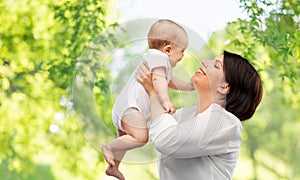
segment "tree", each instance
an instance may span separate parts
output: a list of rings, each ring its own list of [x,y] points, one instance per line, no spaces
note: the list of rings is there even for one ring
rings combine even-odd
[[[298,0],[280,1],[252,1],[250,4],[248,1],[240,0],[241,4],[248,14],[250,20],[246,23],[241,23],[240,30],[243,32],[247,31],[254,39],[258,44],[264,47],[270,60],[268,64],[264,69],[270,77],[265,79],[265,86],[271,84],[267,81],[273,81],[274,89],[268,88],[264,96],[268,96],[266,101],[266,108],[261,115],[265,121],[270,123],[258,123],[247,130],[248,134],[248,139],[252,139],[251,147],[256,145],[255,149],[259,151],[263,148],[266,153],[284,163],[287,168],[292,169],[288,173],[284,173],[271,165],[261,161],[260,163],[267,169],[275,174],[280,178],[285,177],[290,179],[294,179],[300,176],[299,170],[296,164],[300,159],[296,152],[299,151],[299,134],[296,127],[300,125],[299,113],[297,109],[299,109],[299,82],[298,75],[300,71],[300,9],[300,4]],[[260,133],[250,131],[258,127]],[[277,78],[273,78],[278,76],[282,79],[281,83]],[[265,139],[261,139],[262,135],[265,135]]]
[[[223,49],[235,52],[247,58],[258,69],[264,85],[264,96],[262,102],[253,118],[244,123],[244,130],[242,147],[253,164],[253,177],[250,179],[268,179],[266,174],[260,173],[262,169],[272,175],[268,178],[293,179],[297,179],[300,175],[297,163],[300,160],[297,152],[300,150],[298,129],[300,124],[299,114],[300,100],[298,75],[300,71],[299,55],[300,49],[299,39],[300,25],[299,14],[300,10],[299,1],[292,0],[288,1],[276,1],[258,0],[250,1],[240,0],[241,6],[248,14],[248,19],[245,20],[239,19],[228,24],[225,30],[218,31],[214,33],[209,41],[210,47],[216,52],[220,54]]]
[[[300,13],[300,5],[298,0],[280,1],[282,0],[272,1],[267,0],[259,1],[260,0],[250,1],[240,0],[241,6],[248,14],[249,18],[248,23],[240,23],[240,30],[253,36],[255,41],[267,48],[268,48],[270,58],[272,59],[272,64],[269,65],[273,68],[276,69],[279,75],[283,79],[291,82],[292,84],[297,79],[297,75],[299,71],[300,65],[300,21],[299,17]]]
[[[0,2],[1,9],[0,16],[2,27],[0,31],[0,81],[0,95],[1,103],[0,110],[1,114],[0,143],[1,150],[0,155],[1,168],[0,172],[1,176],[8,179],[21,177],[25,178],[39,168],[41,163],[49,162],[52,172],[62,175],[64,171],[66,178],[70,176],[87,179],[94,177],[101,169],[102,156],[93,149],[88,143],[78,127],[74,114],[71,95],[71,87],[77,59],[90,42],[101,32],[109,26],[115,26],[114,22],[109,23],[106,19],[110,12],[110,3],[106,0],[97,1],[93,0],[76,1],[78,0],[56,2],[40,0],[36,1],[22,0]],[[106,90],[108,86],[102,78],[95,84],[100,89]]]

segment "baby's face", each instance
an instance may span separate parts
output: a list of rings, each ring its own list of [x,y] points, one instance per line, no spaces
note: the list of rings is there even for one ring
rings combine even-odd
[[[172,49],[171,49],[169,54],[170,62],[171,66],[174,67],[175,67],[177,63],[181,61],[184,55],[184,50],[185,52],[186,47],[178,46],[180,45],[172,45]]]
[[[177,63],[181,61],[184,55],[184,52],[187,47],[188,43],[188,39],[186,35],[187,34],[182,34],[178,37],[177,42],[178,43],[171,43],[171,47],[169,54],[168,54],[170,59],[170,63],[172,67],[175,67]]]

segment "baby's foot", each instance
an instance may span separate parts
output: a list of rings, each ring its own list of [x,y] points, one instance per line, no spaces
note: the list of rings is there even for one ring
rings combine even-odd
[[[113,166],[109,166],[106,170],[106,174],[109,176],[112,176],[118,178],[120,180],[125,180],[125,178],[121,172],[114,166],[113,168]]]
[[[114,158],[113,153],[111,149],[108,145],[105,144],[104,146],[103,144],[101,148],[104,155],[104,157],[107,163],[111,166],[115,166]]]

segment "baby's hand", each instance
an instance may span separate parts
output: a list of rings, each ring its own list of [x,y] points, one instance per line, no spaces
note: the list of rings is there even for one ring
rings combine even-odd
[[[174,104],[169,101],[165,101],[162,105],[163,105],[163,109],[164,108],[166,113],[172,114],[176,112],[176,108],[175,108]]]
[[[187,84],[187,88],[190,92],[191,91],[195,90],[195,88],[192,81],[191,82]]]

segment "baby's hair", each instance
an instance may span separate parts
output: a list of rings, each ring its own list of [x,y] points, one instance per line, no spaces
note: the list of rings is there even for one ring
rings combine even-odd
[[[151,26],[151,27],[148,33],[148,42],[149,48],[155,49],[159,49],[163,47],[172,43],[175,44],[180,45],[180,38],[179,34],[183,34],[182,33],[187,37],[187,34],[183,27],[182,27],[178,24],[170,20],[166,19],[162,19],[157,21]]]

